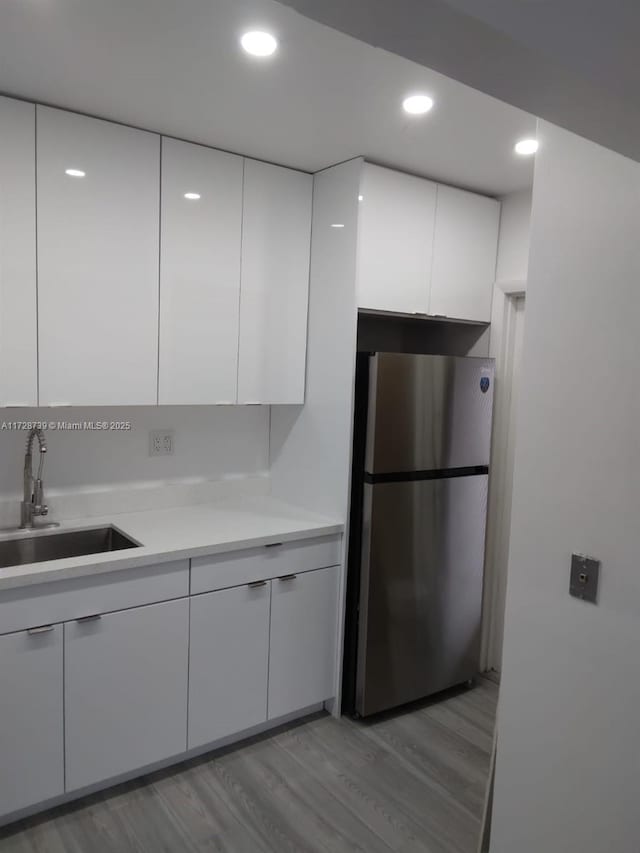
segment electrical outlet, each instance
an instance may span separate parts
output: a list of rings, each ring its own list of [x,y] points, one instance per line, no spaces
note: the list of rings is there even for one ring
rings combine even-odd
[[[570,595],[593,604],[597,604],[598,587],[600,568],[600,561],[592,557],[580,554],[572,554],[570,578]]]
[[[153,430],[149,432],[149,456],[162,456],[173,455],[174,451],[174,430]]]

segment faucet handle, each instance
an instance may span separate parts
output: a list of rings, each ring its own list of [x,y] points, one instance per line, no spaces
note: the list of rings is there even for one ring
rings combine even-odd
[[[48,507],[44,502],[44,492],[42,480],[38,478],[34,480],[33,497],[33,506],[34,514],[39,515],[46,515],[48,511]]]

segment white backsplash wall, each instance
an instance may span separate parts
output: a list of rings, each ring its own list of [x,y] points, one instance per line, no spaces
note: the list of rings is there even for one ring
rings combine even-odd
[[[12,505],[21,499],[24,452],[28,431],[9,429],[9,423],[30,421],[63,422],[131,422],[131,430],[66,430],[50,428],[46,430],[47,446],[44,475],[45,492],[52,511],[56,503],[65,515],[91,515],[110,510],[114,499],[118,508],[126,495],[126,504],[121,511],[201,500],[245,488],[265,492],[268,488],[269,448],[269,406],[224,407],[177,406],[173,407],[117,407],[14,409],[0,409],[0,503]],[[174,430],[174,452],[172,456],[149,456],[149,430]],[[0,520],[6,515],[7,507],[0,507]],[[34,456],[34,471],[38,463],[37,452]]]

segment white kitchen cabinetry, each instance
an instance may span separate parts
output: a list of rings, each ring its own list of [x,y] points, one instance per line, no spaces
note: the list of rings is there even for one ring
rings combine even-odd
[[[271,624],[270,631],[268,718],[272,719],[326,700],[334,695],[337,622],[337,567],[332,567],[288,576],[272,580]]]
[[[496,200],[392,170],[365,163],[362,174],[358,234],[358,306],[363,309],[411,314],[415,313],[489,323],[496,262],[500,205]]]
[[[430,314],[489,323],[491,318],[491,304],[495,275],[499,222],[500,204],[497,200],[439,184],[438,189],[431,284]]]
[[[188,747],[194,748],[260,724],[266,720],[269,635],[270,581],[259,581],[253,584],[195,596],[191,599]]]
[[[236,402],[239,319],[243,162],[242,157],[170,138],[162,138],[159,396],[159,404],[211,404]]]
[[[8,814],[60,795],[64,792],[63,725],[63,649],[62,626],[57,625],[0,636],[0,814]]]
[[[0,97],[0,406],[14,405],[37,406],[37,326],[36,307],[35,114],[35,105]]]
[[[159,136],[108,122],[59,110],[37,106],[38,306],[40,404],[114,405],[153,404],[157,402],[159,233]],[[85,176],[69,176],[67,169],[81,171]]]
[[[429,308],[429,295],[437,185],[430,181],[386,168],[366,163],[363,168],[359,211],[358,254],[358,304],[360,308],[395,312],[428,314]]]
[[[238,391],[238,403],[304,403],[312,193],[312,176],[270,164],[246,159],[244,174],[242,257]]]
[[[189,611],[188,598],[106,614],[97,618],[66,623],[64,627],[65,661],[65,720],[66,788],[69,792],[137,769],[185,751],[187,735],[188,651]]]

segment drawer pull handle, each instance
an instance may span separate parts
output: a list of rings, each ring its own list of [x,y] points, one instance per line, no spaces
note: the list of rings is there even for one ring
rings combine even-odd
[[[99,620],[103,617],[99,614],[94,614],[90,615],[76,619],[75,621],[79,624],[83,624]]]
[[[276,542],[272,543],[268,543],[263,547],[270,548],[280,547],[284,544],[281,542]]]
[[[37,635],[47,633],[53,631],[54,627],[53,625],[43,625],[38,627],[29,628],[27,632],[30,635]]]
[[[267,582],[266,580],[259,580],[261,581],[257,581],[249,583],[248,586],[249,589],[254,589],[266,586]]]
[[[281,582],[294,580],[297,576],[296,574],[287,574],[287,575],[279,577],[278,580],[283,581]]]

